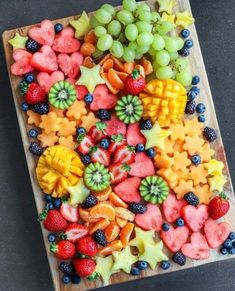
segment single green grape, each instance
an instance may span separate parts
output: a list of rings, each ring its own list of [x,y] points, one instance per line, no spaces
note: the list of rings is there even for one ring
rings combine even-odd
[[[171,62],[172,61],[176,60],[179,56],[178,52],[168,52],[170,57]]]
[[[123,9],[128,10],[126,11],[134,12],[136,10],[137,6],[137,4],[135,0],[123,0],[122,5],[123,5]]]
[[[150,53],[150,56],[155,57],[156,53],[156,51],[153,47],[152,45],[148,51],[149,55]]]
[[[140,47],[141,46],[137,47],[136,52],[139,54],[144,54],[148,52],[150,48],[150,46],[144,46]]]
[[[107,11],[110,15],[114,16],[115,14],[115,9],[112,5],[108,4],[103,4],[101,7],[101,9],[103,9]]]
[[[134,41],[130,42],[129,41],[128,48],[129,48],[133,50],[137,50],[138,46],[136,42]]]
[[[126,38],[130,41],[135,41],[137,39],[138,35],[138,30],[136,25],[134,24],[130,24],[126,26],[125,30],[125,34]]]
[[[156,30],[159,34],[164,35],[173,30],[173,24],[167,21],[160,21],[162,22],[158,22],[155,26],[155,27]]]
[[[174,73],[171,67],[169,66],[163,66],[165,67],[161,67],[157,68],[156,73],[156,77],[161,80],[171,79],[173,77]]]
[[[123,58],[125,62],[130,62],[134,60],[135,58],[135,51],[127,47],[124,47],[124,49]]]
[[[102,24],[96,19],[94,15],[92,16],[91,16],[90,20],[90,24],[93,29],[98,26],[102,26]]]
[[[178,51],[178,44],[177,40],[173,37],[165,37],[165,49],[169,52],[174,52]]]
[[[183,48],[184,44],[184,40],[180,37],[177,36],[175,37],[174,38],[177,43],[178,49],[176,50],[179,50]]]
[[[106,31],[105,27],[101,26],[97,26],[94,30],[95,34],[98,38],[107,33],[107,29]]]
[[[108,50],[112,47],[113,41],[112,36],[109,35],[109,34],[105,34],[103,35],[99,38],[97,43],[97,47],[100,51],[104,51]]]
[[[145,3],[141,3],[137,5],[137,12],[145,10],[150,12],[151,10],[149,6]]]
[[[159,13],[155,11],[154,11],[151,13],[152,17],[152,21],[155,22],[159,21],[161,17]]]
[[[152,34],[148,32],[142,32],[142,33],[138,35],[137,39],[137,43],[140,47],[144,46],[147,47],[145,46],[150,46],[152,43],[154,38]]]
[[[120,10],[117,14],[117,18],[122,24],[126,25],[130,24],[134,22],[134,18],[133,14],[129,11],[125,10]]]
[[[188,67],[188,60],[186,58],[180,57],[174,61],[174,65],[178,72],[183,71]]]
[[[161,66],[163,67],[168,65],[170,61],[170,57],[167,51],[165,50],[160,50],[162,51],[157,51],[155,57],[156,62]]]
[[[120,33],[122,28],[120,22],[116,20],[112,20],[108,25],[108,33],[113,36],[117,37]]]
[[[151,22],[152,18],[152,16],[151,12],[150,12],[146,10],[142,10],[138,12],[138,16],[141,21],[150,22]]]
[[[112,19],[112,15],[104,9],[98,9],[95,13],[95,18],[102,24],[108,24]]]
[[[165,45],[165,41],[163,37],[161,35],[157,34],[155,34],[154,37],[152,44],[152,47],[156,50],[160,51],[160,50],[164,49]]]
[[[123,46],[120,41],[116,40],[114,40],[111,48],[110,49],[111,54],[116,57],[119,58],[121,58],[123,55],[124,51]]]
[[[135,58],[136,60],[140,60],[143,56],[143,54],[139,53],[136,51]]]
[[[192,81],[192,74],[187,70],[183,70],[185,71],[182,71],[176,74],[176,77],[175,77],[177,81],[183,85],[185,87],[191,86],[190,85]]]
[[[153,25],[144,21],[139,21],[134,24],[137,26],[139,34],[143,32],[152,32]]]

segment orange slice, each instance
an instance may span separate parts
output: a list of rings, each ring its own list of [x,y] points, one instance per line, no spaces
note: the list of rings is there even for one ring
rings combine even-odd
[[[88,43],[84,42],[81,47],[80,49],[80,53],[84,55],[82,56],[90,56],[94,53],[96,49],[94,45],[92,43]]]
[[[125,226],[128,222],[128,221],[122,218],[118,217],[116,217],[116,222],[120,227],[121,228],[125,227]]]
[[[147,75],[151,74],[153,72],[153,68],[151,62],[147,60],[147,59],[143,57],[141,60],[140,64],[144,67],[145,73]]]
[[[84,58],[83,62],[83,66],[87,67],[88,68],[92,68],[96,65],[95,64],[93,60],[90,56],[88,56]]]
[[[98,201],[104,201],[108,200],[111,192],[112,192],[112,188],[109,186],[108,188],[102,191],[98,192],[93,191],[92,194],[93,194],[97,197]]]
[[[123,245],[123,248],[125,248],[128,244],[130,240],[130,238],[134,228],[134,224],[132,223],[127,223],[125,227],[123,227],[120,233],[120,239]]]
[[[124,89],[124,85],[123,81],[119,78],[117,71],[113,69],[110,69],[108,72],[108,76],[107,74],[108,79],[111,84],[112,85],[119,90],[120,90]]]
[[[106,55],[100,60],[99,65],[102,67],[106,60],[112,58],[113,59],[111,56],[111,54],[108,54]]]
[[[134,213],[133,213],[127,209],[122,207],[115,207],[115,210],[116,216],[124,219],[130,221],[134,221],[135,216]]]
[[[122,199],[113,192],[111,192],[109,196],[109,200],[111,201],[114,206],[119,207],[127,208],[128,206]]]
[[[82,220],[86,222],[89,222],[89,216],[90,218],[89,211],[89,210],[81,208],[80,206],[79,209],[79,215]]]
[[[114,63],[114,69],[121,72],[126,72],[125,69],[124,64],[118,59],[112,56],[113,57],[111,57]]]
[[[116,94],[120,91],[112,85],[109,81],[108,77],[108,73],[106,73],[102,72],[101,74],[100,72],[101,77],[104,79],[106,84],[108,88],[111,93]]]
[[[104,230],[110,223],[110,221],[108,219],[105,218],[101,219],[97,222],[89,224],[88,230],[89,228],[89,233],[92,234],[97,230],[100,229]]]
[[[90,30],[85,36],[84,38],[84,42],[86,43],[90,43],[94,45],[96,44],[97,40],[96,36],[94,32],[94,30]]]
[[[115,240],[111,242],[111,243],[106,246],[99,249],[98,253],[101,255],[102,255],[106,256],[111,254],[115,251],[121,251],[123,247],[122,244],[123,243],[119,240]]]
[[[102,66],[103,71],[107,73],[108,73],[109,70],[113,68],[114,64],[113,60],[112,59],[109,59],[105,60],[104,64]]]
[[[123,82],[124,82],[126,78],[128,75],[128,74],[124,72],[120,72],[116,71],[118,76],[122,81]]]
[[[136,62],[126,62],[125,64],[124,62],[123,68],[124,66],[124,71],[129,74],[131,74],[134,69],[136,64],[134,63]]]
[[[105,218],[111,221],[115,219],[115,212],[114,208],[110,205],[106,203],[100,203],[91,208],[90,212],[90,216],[93,218]]]
[[[105,230],[105,235],[108,242],[114,241],[116,239],[120,232],[120,228],[118,224],[115,222],[111,222],[107,227]]]

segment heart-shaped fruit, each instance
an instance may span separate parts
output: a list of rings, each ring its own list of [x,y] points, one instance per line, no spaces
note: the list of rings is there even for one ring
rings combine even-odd
[[[205,222],[208,218],[209,217],[208,212],[208,208],[206,205],[202,204],[196,208],[194,206],[190,205],[183,207],[182,212],[182,217],[184,218],[185,222],[190,229],[191,230],[194,232],[198,232],[204,225]]]
[[[138,144],[144,144],[146,143],[146,139],[145,138],[140,131],[140,128],[138,123],[134,123],[129,125],[127,131],[127,144],[132,146],[136,146]]]
[[[13,58],[15,62],[11,66],[11,73],[14,75],[20,76],[30,72],[34,70],[30,63],[32,56],[32,54],[28,52],[24,49],[15,49],[13,52]]]
[[[172,226],[171,225],[168,231],[161,231],[161,237],[164,243],[167,247],[167,248],[173,252],[176,252],[180,250],[181,248],[186,242],[188,238],[189,234],[189,230],[187,226],[182,226],[175,228]]]
[[[58,68],[58,67],[56,55],[49,45],[45,45],[40,48],[39,52],[34,53],[32,58],[31,61],[31,65],[35,68],[42,72],[46,72],[51,73],[59,69]]]
[[[43,20],[40,24],[39,26],[30,28],[28,32],[28,34],[30,37],[31,38],[37,42],[42,45],[47,45],[51,46],[53,43],[55,35],[55,32],[53,23],[49,20]]]
[[[80,70],[80,65],[82,65],[83,61],[83,56],[79,52],[75,52],[70,55],[70,56],[66,54],[59,54],[57,57],[58,64],[61,70],[64,72],[65,76],[67,76],[70,78],[76,78]]]
[[[65,27],[61,32],[56,35],[52,47],[55,52],[62,53],[70,53],[77,52],[80,48],[80,42],[76,39],[74,37],[74,32],[72,28],[70,27]]]
[[[231,226],[227,222],[223,222],[218,224],[212,219],[210,218],[205,222],[204,231],[206,239],[208,243],[211,248],[215,248],[221,245],[227,238],[231,230]]]
[[[153,230],[158,231],[161,229],[162,221],[162,217],[161,212],[158,206],[150,203],[149,203],[145,206],[147,206],[147,211],[143,214],[137,214],[135,217],[135,223],[140,227],[146,230]]]
[[[67,78],[66,81],[71,82],[69,83],[74,84],[76,88],[77,95],[77,99],[79,100],[83,100],[85,96],[85,95],[89,94],[89,92],[85,86],[81,85],[75,85],[75,82],[76,84],[76,80],[72,78]]]
[[[167,221],[167,222],[172,223],[176,221],[181,215],[181,209],[188,204],[187,203],[184,199],[177,200],[176,196],[173,194],[169,194],[167,198],[163,203],[163,212],[164,216]]]
[[[126,132],[126,127],[125,123],[124,123],[118,119],[115,115],[112,115],[110,120],[104,122],[107,126],[105,130],[105,133],[109,136],[121,134],[124,136],[125,136]]]
[[[56,71],[51,74],[51,75],[45,72],[40,72],[37,76],[37,80],[40,86],[44,88],[44,90],[48,93],[50,89],[56,82],[64,80],[64,74],[60,71]]]
[[[130,165],[131,169],[128,173],[132,176],[144,178],[145,177],[150,176],[155,174],[155,170],[154,165],[152,161],[145,153],[141,152],[135,155],[135,162],[131,164]]]
[[[210,250],[207,242],[204,236],[199,232],[196,232],[192,234],[190,239],[191,241],[191,243],[187,243],[182,246],[181,250],[184,255],[191,259],[200,260],[209,258],[210,254]]]
[[[100,84],[102,85],[97,85],[93,93],[93,100],[91,104],[90,105],[90,109],[93,111],[97,111],[100,109],[110,109],[114,108],[117,102],[118,98],[116,95],[109,93],[108,88],[105,84]]]
[[[133,178],[129,178],[122,182],[117,185],[114,189],[114,191],[120,198],[126,202],[140,202],[141,199],[139,191],[139,187],[141,182],[141,179],[136,177],[131,177]]]

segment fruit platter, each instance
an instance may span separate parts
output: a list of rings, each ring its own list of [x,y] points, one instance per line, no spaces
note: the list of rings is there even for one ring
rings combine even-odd
[[[235,206],[233,189],[212,98],[190,7],[188,0],[163,0],[140,2],[133,0],[123,0],[121,7],[114,7],[108,2],[92,13],[83,11],[81,15],[54,20],[42,19],[41,23],[3,32],[3,41],[10,81],[38,213],[38,220],[41,225],[55,290],[86,290],[197,266],[235,257]]]

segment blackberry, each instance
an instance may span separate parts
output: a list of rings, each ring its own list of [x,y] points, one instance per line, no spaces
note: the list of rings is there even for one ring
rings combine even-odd
[[[190,55],[190,49],[186,47],[183,47],[182,49],[177,52],[181,55],[181,56],[186,57]]]
[[[131,202],[128,207],[129,210],[135,214],[142,214],[146,212],[147,210],[147,206],[145,206],[145,205],[141,203]]]
[[[209,127],[205,127],[203,133],[203,134],[205,138],[208,142],[212,142],[216,140],[217,139],[217,135],[214,129]]]
[[[29,147],[29,151],[34,155],[39,156],[43,153],[43,150],[40,144],[36,142],[32,142]]]
[[[40,44],[38,43],[34,40],[29,38],[26,42],[25,46],[28,51],[33,53],[38,51],[40,47]]]
[[[140,124],[140,129],[144,130],[148,130],[152,128],[153,124],[152,126],[152,123],[150,119],[149,119],[142,121]]]
[[[84,165],[87,165],[91,163],[91,157],[87,154],[81,154],[80,157]]]
[[[62,31],[63,29],[63,25],[61,23],[57,23],[54,25],[54,29],[56,33],[58,33]]]
[[[194,101],[188,101],[185,108],[185,112],[186,114],[190,114],[191,115],[195,113],[196,109],[196,102]]]
[[[111,119],[111,113],[107,110],[103,109],[99,109],[97,115],[98,118],[102,121],[107,121]]]
[[[178,251],[173,255],[172,260],[179,265],[182,266],[184,265],[186,261],[186,256],[185,258],[184,254],[179,251]]]
[[[41,115],[46,114],[49,112],[49,104],[47,103],[38,103],[30,106],[31,110]]]
[[[196,193],[191,192],[187,192],[184,196],[184,200],[186,201],[191,205],[197,207],[199,204],[199,198],[194,194]]]
[[[108,242],[107,241],[104,231],[100,229],[98,229],[93,235],[94,240],[100,245],[102,246],[106,246]]]
[[[92,207],[98,203],[98,201],[97,197],[91,194],[89,195],[88,195],[86,199],[85,199],[81,205],[81,208],[86,209]]]
[[[59,270],[65,274],[72,275],[74,270],[73,269],[72,265],[70,263],[66,262],[62,261],[64,262],[61,262],[59,266]]]

